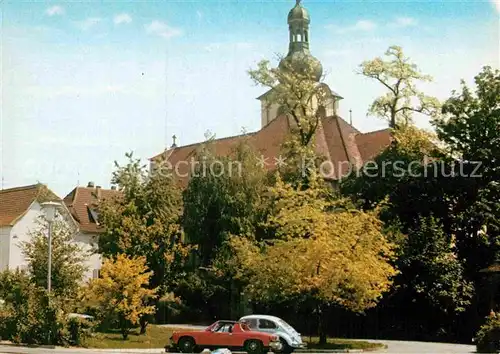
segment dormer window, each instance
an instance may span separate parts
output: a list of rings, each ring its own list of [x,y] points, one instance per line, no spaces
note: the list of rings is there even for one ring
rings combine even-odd
[[[99,225],[99,220],[98,222],[99,216],[99,215],[98,211],[94,208],[90,206],[87,206],[87,209],[90,216],[90,221],[96,223],[94,224]]]

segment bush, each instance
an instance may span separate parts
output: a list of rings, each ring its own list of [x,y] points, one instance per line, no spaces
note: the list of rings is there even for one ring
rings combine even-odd
[[[10,340],[16,343],[62,345],[78,345],[85,336],[91,331],[92,327],[85,322],[80,323],[68,317],[69,309],[71,303],[70,299],[47,294],[46,290],[35,285],[25,273],[7,271],[0,274],[0,297],[5,301],[0,307],[0,337],[5,340]]]
[[[82,318],[74,317],[68,320],[67,325],[68,332],[69,336],[69,342],[71,345],[80,346],[85,339],[91,337],[94,326],[94,323],[90,320]]]
[[[493,313],[486,319],[486,321],[480,328],[476,335],[475,339],[477,352],[482,353],[497,353],[500,349],[500,316]]]

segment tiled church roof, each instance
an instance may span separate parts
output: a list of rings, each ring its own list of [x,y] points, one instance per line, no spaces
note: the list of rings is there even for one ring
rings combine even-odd
[[[329,160],[335,171],[329,176],[333,179],[338,179],[348,172],[349,163],[358,167],[375,156],[382,150],[390,144],[391,135],[389,129],[368,133],[362,133],[340,117],[327,117],[322,119],[316,132],[316,152]],[[217,156],[227,156],[244,139],[270,162],[274,162],[274,158],[281,154],[281,148],[290,130],[290,124],[287,116],[279,116],[257,132],[213,140],[212,145]],[[181,184],[186,185],[190,168],[188,164],[202,143],[198,143],[169,149],[151,158],[152,163],[165,158],[173,167],[178,166],[174,173],[180,177]],[[267,168],[273,169],[274,165],[270,163]]]

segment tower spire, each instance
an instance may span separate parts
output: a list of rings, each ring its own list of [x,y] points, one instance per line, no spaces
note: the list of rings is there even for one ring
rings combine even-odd
[[[320,62],[310,54],[309,47],[309,29],[310,19],[309,12],[305,8],[301,6],[301,0],[296,0],[295,6],[289,11],[287,20],[289,27],[289,50],[287,55],[280,63],[281,67],[291,67],[295,70],[307,70],[311,69],[303,67],[312,67],[312,79],[319,81],[322,75],[323,68]]]

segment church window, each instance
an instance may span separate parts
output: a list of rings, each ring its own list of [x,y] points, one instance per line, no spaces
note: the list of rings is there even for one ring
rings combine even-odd
[[[300,42],[302,41],[302,37],[301,34],[298,34],[297,37],[297,41]]]
[[[304,34],[304,41],[307,42],[308,42],[308,31],[305,31]]]

